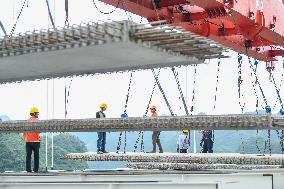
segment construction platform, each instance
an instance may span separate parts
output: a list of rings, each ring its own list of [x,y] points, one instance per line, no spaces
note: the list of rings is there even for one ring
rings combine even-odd
[[[284,173],[282,170],[275,170],[231,171],[221,171],[217,170],[213,171],[198,171],[200,172],[167,170],[162,171],[156,170],[133,170],[88,170],[84,172],[58,172],[33,174],[21,173],[8,173],[0,174],[0,188],[11,189],[21,189],[25,188],[34,189],[47,189],[51,188],[72,189],[87,189],[91,188],[102,189],[143,189],[147,188],[162,189],[214,189],[249,189],[253,188],[262,189],[280,189],[284,188],[284,181],[283,177]]]
[[[91,22],[79,25],[74,25],[68,28],[46,29],[18,34],[11,37],[6,36],[0,40],[0,64],[1,70],[0,79],[0,83],[60,77],[89,75],[99,73],[105,73],[132,70],[136,70],[187,65],[203,63],[205,59],[218,58],[222,58],[223,47],[208,39],[183,30],[182,28],[161,23],[156,23],[157,26],[151,26],[147,24],[140,25],[130,21],[126,21],[116,22],[113,21],[109,22]]]
[[[30,122],[26,120],[21,121],[4,121],[0,122],[0,132],[5,133],[21,133],[26,131],[47,132],[76,132],[91,131],[95,132],[100,131],[110,131],[114,132],[119,131],[170,131],[186,129],[193,130],[209,129],[210,130],[246,130],[269,129],[284,129],[284,116],[258,115],[242,115],[203,115],[181,116],[162,116],[155,118],[144,118],[140,117],[126,118],[113,118],[97,119],[93,118],[89,119],[72,119],[50,120],[41,120]]]

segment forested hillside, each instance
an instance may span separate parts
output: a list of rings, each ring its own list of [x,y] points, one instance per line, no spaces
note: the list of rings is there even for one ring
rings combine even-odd
[[[0,162],[0,172],[9,171],[25,171],[25,144],[22,139],[22,134],[2,134],[1,132],[0,136],[1,140],[0,141],[0,150],[1,148],[0,157],[1,161]],[[87,149],[84,143],[77,137],[73,135],[67,134],[60,134],[54,136],[54,169],[74,170],[78,169],[82,170],[88,167],[86,162],[80,161],[69,161],[60,159],[62,155],[71,152],[86,152]],[[40,152],[40,171],[45,171],[45,137],[42,133],[42,138]],[[51,140],[52,139],[48,138],[48,169],[50,169],[51,161]]]

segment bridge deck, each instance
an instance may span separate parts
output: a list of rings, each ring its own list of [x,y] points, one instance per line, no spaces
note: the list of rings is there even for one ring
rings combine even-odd
[[[182,189],[187,188],[196,189],[214,189],[218,188],[227,189],[236,189],[243,188],[245,189],[252,186],[259,189],[280,189],[284,188],[283,170],[277,170],[273,170],[227,171],[217,171],[219,170],[194,172],[188,171],[181,171],[165,170],[161,171],[155,170],[130,170],[120,171],[116,170],[85,172],[48,173],[32,174],[18,173],[0,174],[0,188],[11,189],[20,189],[25,188],[34,189],[43,189],[52,188],[71,189],[76,188],[87,189],[91,188],[106,189],[120,188],[121,189],[129,189],[133,188],[140,189],[150,188],[161,189]]]

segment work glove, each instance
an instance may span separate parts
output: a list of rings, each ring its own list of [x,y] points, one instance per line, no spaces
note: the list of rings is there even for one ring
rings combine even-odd
[[[177,150],[178,154],[180,151],[178,147]]]
[[[200,142],[200,147],[202,147],[202,142]]]

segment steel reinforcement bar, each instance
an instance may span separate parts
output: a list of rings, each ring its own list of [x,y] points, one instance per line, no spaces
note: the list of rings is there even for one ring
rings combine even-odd
[[[166,131],[187,129],[194,130],[208,129],[211,130],[245,130],[268,129],[284,129],[284,116],[278,116],[272,117],[269,115],[217,115],[208,115],[206,116],[186,116],[147,118],[133,117],[135,118],[119,118],[97,119],[94,118],[90,119],[75,119],[45,120],[41,120],[32,122],[24,121],[4,121],[0,122],[0,132],[5,133],[20,133],[28,131],[39,132],[82,132],[91,131],[95,132],[100,131],[110,131],[114,132],[121,131]]]

